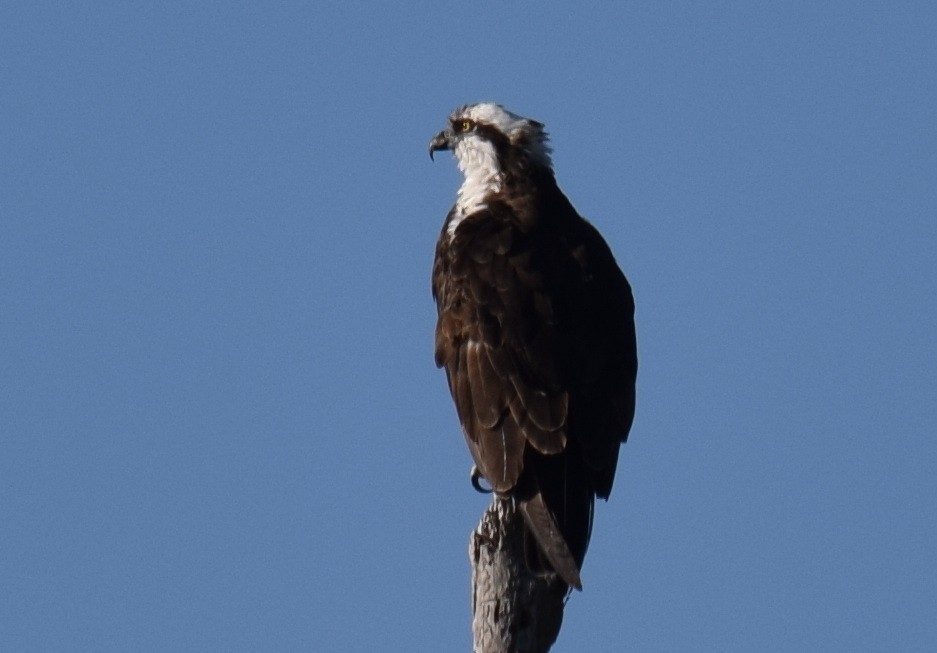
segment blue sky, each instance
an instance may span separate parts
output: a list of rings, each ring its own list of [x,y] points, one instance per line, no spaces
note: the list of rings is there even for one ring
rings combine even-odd
[[[428,160],[426,144],[455,106],[490,99],[547,123],[558,180],[572,201],[605,235],[635,288],[640,362],[637,416],[610,502],[599,507],[581,593],[570,599],[557,651],[923,651],[937,648],[937,82],[937,10],[931,2],[625,3],[573,10],[564,4],[312,3],[7,3],[0,7],[0,610],[0,650],[207,650],[466,651],[470,641],[468,535],[488,502],[468,485],[469,459],[441,373],[431,361],[434,314],[428,279],[435,240],[460,179],[451,159]]]

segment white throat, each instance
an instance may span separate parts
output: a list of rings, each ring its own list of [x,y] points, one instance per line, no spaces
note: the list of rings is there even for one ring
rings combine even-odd
[[[458,161],[458,166],[465,178],[458,192],[456,205],[457,213],[449,223],[447,231],[451,240],[461,221],[487,206],[487,201],[492,195],[501,191],[504,177],[499,164],[494,146],[489,142],[480,138],[474,137],[461,140],[455,147],[454,154]]]

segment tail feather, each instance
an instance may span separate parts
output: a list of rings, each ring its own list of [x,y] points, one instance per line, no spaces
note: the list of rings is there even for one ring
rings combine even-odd
[[[556,572],[567,585],[581,591],[582,587],[578,564],[545,502],[542,494],[538,489],[530,498],[519,501],[519,508],[526,523],[544,556]]]

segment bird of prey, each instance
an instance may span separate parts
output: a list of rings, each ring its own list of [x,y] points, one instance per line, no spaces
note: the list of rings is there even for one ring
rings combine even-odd
[[[555,182],[547,136],[542,123],[513,114],[498,104],[480,103],[460,107],[449,116],[448,125],[429,142],[430,157],[438,150],[452,150],[464,179],[437,242],[431,284],[438,311],[435,339],[435,361],[444,371],[474,464],[473,481],[477,489],[479,473],[499,497],[513,498],[536,545],[530,563],[545,572],[553,571],[570,587],[581,589],[580,572],[591,534],[595,497],[607,499],[612,488],[620,446],[628,436],[634,414],[637,365],[633,293],[603,237],[577,212]]]

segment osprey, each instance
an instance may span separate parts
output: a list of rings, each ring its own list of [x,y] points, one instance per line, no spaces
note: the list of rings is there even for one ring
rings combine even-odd
[[[514,500],[542,556],[531,557],[533,563],[556,572],[567,585],[581,590],[580,572],[591,533],[595,497],[607,499],[612,488],[620,446],[628,436],[634,415],[637,363],[632,290],[602,236],[574,208],[556,184],[543,124],[514,114],[494,103],[462,106],[451,114],[447,127],[430,140],[430,157],[438,150],[452,150],[465,179],[446,218],[436,248],[431,284],[438,311],[435,338],[435,362],[444,370],[474,464],[472,480],[477,490],[479,474],[497,495]]]

